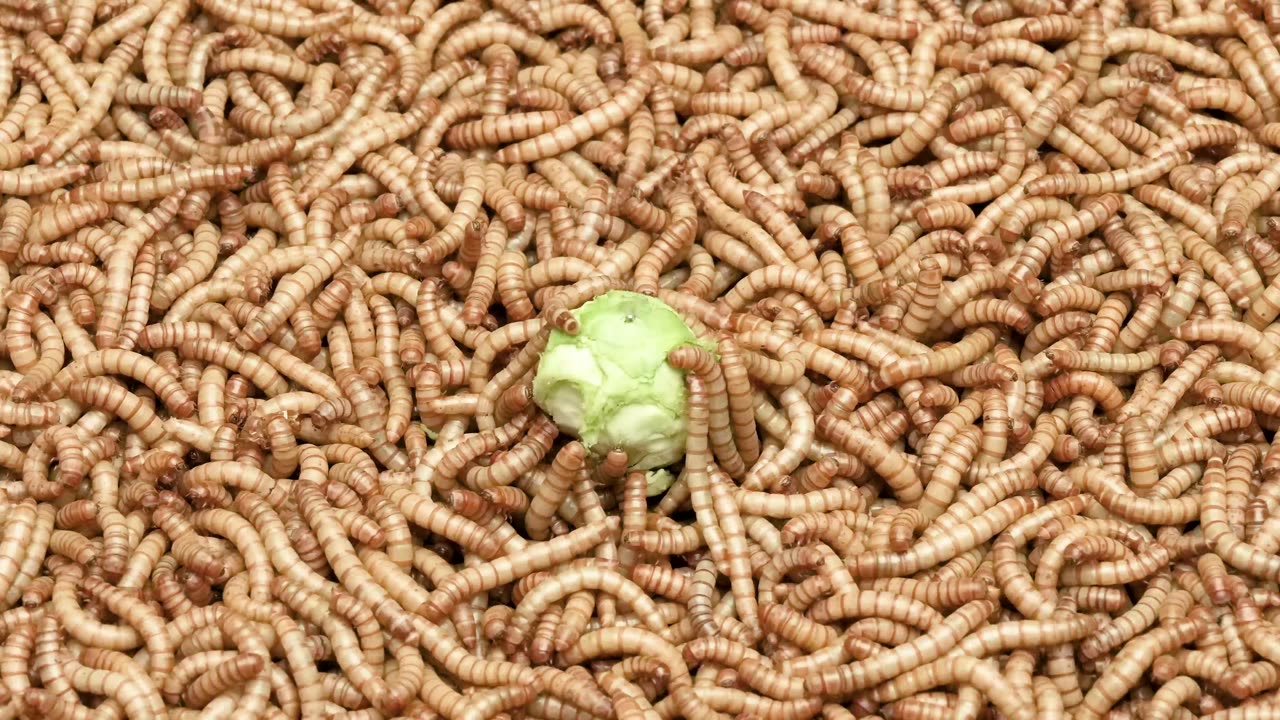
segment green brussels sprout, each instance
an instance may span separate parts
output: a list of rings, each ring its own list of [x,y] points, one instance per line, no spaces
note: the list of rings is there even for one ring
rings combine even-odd
[[[671,472],[665,469],[660,468],[655,470],[646,471],[646,496],[651,497],[665,493],[671,486],[675,482],[676,478]]]
[[[626,451],[630,469],[649,470],[681,460],[685,452],[687,396],[683,372],[667,363],[668,351],[686,344],[701,344],[674,309],[654,297],[617,289],[593,299],[573,312],[580,325],[578,335],[553,330],[540,358],[533,385],[534,400],[563,431],[578,437],[595,456],[602,457],[615,447]]]

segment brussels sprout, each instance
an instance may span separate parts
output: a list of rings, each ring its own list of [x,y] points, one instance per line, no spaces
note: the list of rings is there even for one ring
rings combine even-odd
[[[674,482],[676,478],[670,471],[662,468],[646,472],[646,493],[648,497],[651,497],[665,493],[671,486]]]
[[[534,400],[563,431],[577,436],[592,453],[601,457],[616,448],[626,451],[630,469],[650,469],[670,464],[684,457],[686,431],[684,371],[672,367],[666,360],[669,350],[687,344],[700,344],[694,334],[673,309],[654,297],[627,291],[610,291],[586,303],[573,313],[581,326],[577,336],[554,330],[541,356],[533,384]]]

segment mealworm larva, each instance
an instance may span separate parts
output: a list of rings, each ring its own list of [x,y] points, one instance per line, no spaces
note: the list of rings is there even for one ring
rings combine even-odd
[[[528,162],[543,157],[554,156],[594,134],[621,123],[632,113],[646,94],[656,78],[656,70],[650,66],[645,66],[629,81],[620,94],[609,101],[578,116],[558,129],[530,138],[498,151],[493,158],[499,162]]]

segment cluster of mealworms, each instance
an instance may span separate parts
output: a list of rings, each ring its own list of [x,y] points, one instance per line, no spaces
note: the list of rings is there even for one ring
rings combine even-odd
[[[2,0],[0,25],[0,719],[401,718],[583,720],[1034,719],[1261,720],[1280,717],[1280,239],[1280,3],[1273,0],[491,0]],[[532,376],[552,328],[577,332],[573,309],[613,288],[649,293],[672,305],[706,343],[670,352],[689,387],[687,450],[669,489],[654,498],[622,448],[599,457],[559,431],[532,399]]]

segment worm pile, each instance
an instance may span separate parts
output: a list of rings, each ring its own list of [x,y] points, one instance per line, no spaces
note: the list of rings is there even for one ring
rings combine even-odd
[[[880,718],[886,720],[1266,720],[1280,717],[1280,229],[1280,3],[1273,0],[593,0],[2,0],[0,25],[0,719],[391,718],[598,720]],[[687,452],[659,497],[620,450],[596,458],[532,402],[534,368],[552,327],[574,332],[573,309],[614,288],[662,298],[709,344],[672,351],[689,389]]]

